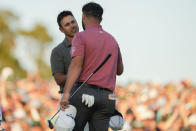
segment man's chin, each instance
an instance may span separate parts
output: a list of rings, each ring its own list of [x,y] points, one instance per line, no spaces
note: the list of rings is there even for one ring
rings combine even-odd
[[[74,35],[78,32],[71,32],[69,34],[65,34],[67,35],[65,36],[74,37]]]

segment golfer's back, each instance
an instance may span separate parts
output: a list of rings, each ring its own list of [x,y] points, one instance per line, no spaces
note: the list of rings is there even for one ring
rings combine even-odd
[[[104,31],[100,25],[96,24],[94,25],[88,26],[86,30],[82,32],[78,33],[77,33],[72,42],[71,57],[78,56],[84,56],[83,70],[82,71],[80,76],[79,81],[85,81],[90,74],[96,69],[98,65],[100,65],[102,61],[106,58],[109,53],[113,55],[111,57],[104,66],[86,83],[91,84],[92,84],[102,88],[107,88],[114,91],[116,79],[117,64],[118,58],[118,53],[120,53],[118,45],[115,39],[108,33]]]

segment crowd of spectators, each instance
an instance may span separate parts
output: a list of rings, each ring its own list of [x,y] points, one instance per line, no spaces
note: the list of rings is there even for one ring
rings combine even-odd
[[[171,82],[165,85],[161,84],[157,84],[152,82],[143,84],[139,83],[131,83],[125,88],[118,86],[116,93],[119,99],[117,102],[117,107],[123,115],[125,119],[125,123],[123,131],[196,131],[196,89],[193,85],[190,80],[187,80],[176,83]]]
[[[133,82],[124,87],[117,85],[115,92],[118,97],[117,103],[116,105],[119,111],[124,115],[125,123],[122,131],[159,131],[157,130],[166,131],[196,131],[196,88],[192,84],[190,80],[186,80],[178,83],[169,83],[165,85],[161,84],[149,83],[144,84]],[[59,100],[60,96],[58,92],[59,87],[58,87],[53,79],[49,80],[44,80],[40,78],[39,73],[33,75],[28,75],[28,77],[24,79],[16,80],[0,77],[0,107],[2,111],[3,115],[3,121],[1,124],[0,130],[4,128],[7,131],[51,131],[47,124],[47,120],[56,113]],[[54,119],[52,122],[54,123]]]
[[[2,130],[3,128],[7,131],[51,131],[48,126],[47,124],[47,120],[53,115],[57,112],[57,108],[60,95],[58,94],[58,90],[59,88],[53,80],[48,81],[41,79],[39,73],[38,73],[34,75],[28,75],[27,78],[18,80],[9,80],[9,78],[6,80],[1,77],[0,78],[0,105],[2,110],[3,116],[3,121],[1,125]]]

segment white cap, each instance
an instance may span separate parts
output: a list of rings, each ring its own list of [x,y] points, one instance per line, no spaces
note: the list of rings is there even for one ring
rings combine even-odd
[[[189,116],[188,120],[188,124],[191,125],[196,125],[196,114],[193,114]]]
[[[138,113],[139,114],[138,119],[141,120],[150,119],[154,118],[154,115],[156,114],[152,113],[154,112],[149,109],[148,108],[146,105],[138,105],[136,108],[136,110]]]
[[[13,75],[14,72],[12,68],[10,67],[4,67],[2,70],[2,76],[1,77],[5,80],[7,80],[8,77],[12,75]]]
[[[110,116],[109,127],[113,130],[121,130],[122,129],[124,124],[124,120],[122,115],[119,111],[115,109],[114,114],[111,118]]]
[[[26,118],[26,112],[23,110],[25,109],[19,108],[17,109],[13,112],[13,116],[16,118],[23,119],[21,118]],[[1,118],[0,117],[0,119],[1,119]]]
[[[69,105],[69,107],[64,110],[65,111],[60,110],[59,115],[55,122],[55,125],[56,131],[72,131],[75,125],[75,123],[74,119],[76,115],[77,111],[75,107],[73,105]]]
[[[117,115],[110,117],[109,126],[112,130],[121,130],[122,129],[124,124],[124,120],[122,116],[118,115]]]

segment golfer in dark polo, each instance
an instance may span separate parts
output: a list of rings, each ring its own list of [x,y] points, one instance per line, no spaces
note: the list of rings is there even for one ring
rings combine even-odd
[[[107,131],[109,126],[109,119],[112,114],[114,114],[115,108],[115,100],[110,97],[112,95],[115,88],[116,80],[116,75],[122,74],[123,70],[123,65],[122,61],[121,54],[118,44],[112,35],[103,30],[100,24],[102,19],[103,9],[100,5],[96,3],[90,2],[83,6],[82,11],[82,19],[83,25],[85,29],[83,32],[76,33],[72,42],[71,52],[71,56],[72,60],[69,68],[68,75],[63,94],[60,104],[61,104],[61,109],[63,110],[68,107],[69,103],[75,106],[77,110],[75,121],[75,126],[74,131],[82,131],[87,122],[89,122],[89,127],[90,131]],[[112,55],[102,68],[88,80],[86,84],[69,100],[71,90],[80,86],[80,83],[84,82],[88,77],[107,56],[108,54]],[[94,103],[90,107],[83,103],[83,94],[95,97],[94,98]],[[78,86],[74,86],[75,82],[79,83]]]
[[[68,68],[71,62],[70,49],[72,40],[76,32],[77,33],[79,30],[78,25],[71,11],[64,11],[60,12],[57,18],[57,22],[59,26],[59,30],[65,35],[65,39],[53,49],[51,55],[50,60],[52,72],[54,78],[56,82],[60,87],[60,93],[62,93],[65,83],[67,78]]]

